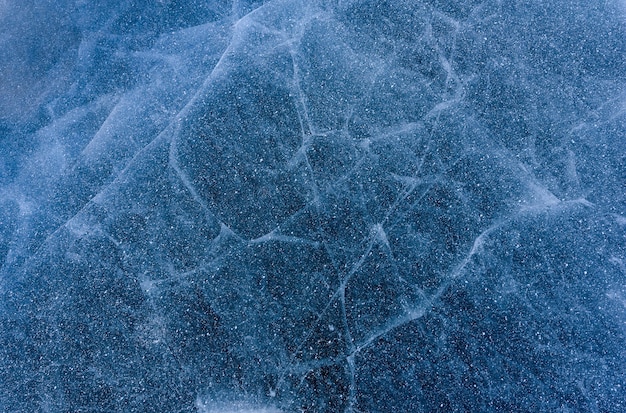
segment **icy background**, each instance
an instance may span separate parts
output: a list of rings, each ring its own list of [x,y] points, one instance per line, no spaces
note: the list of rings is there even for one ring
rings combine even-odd
[[[252,411],[279,412],[626,412],[626,7],[621,0],[404,0],[140,1],[0,0],[0,412],[185,412]]]

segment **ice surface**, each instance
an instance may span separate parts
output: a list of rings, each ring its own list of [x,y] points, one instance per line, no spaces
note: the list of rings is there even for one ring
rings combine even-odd
[[[301,412],[477,411],[556,412],[621,412],[626,410],[626,19],[623,1],[437,1],[159,1],[43,2],[0,0],[0,411],[15,412]]]

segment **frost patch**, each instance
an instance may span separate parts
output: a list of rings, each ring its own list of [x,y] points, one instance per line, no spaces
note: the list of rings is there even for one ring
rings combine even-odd
[[[262,406],[258,404],[244,401],[224,402],[216,402],[212,400],[206,400],[202,398],[198,398],[196,401],[196,406],[198,413],[281,413],[281,410],[270,406]]]

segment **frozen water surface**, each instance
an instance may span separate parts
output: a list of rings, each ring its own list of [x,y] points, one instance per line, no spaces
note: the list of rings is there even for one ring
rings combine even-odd
[[[10,412],[593,412],[624,412],[626,408],[626,13],[622,0],[484,1],[156,1],[47,2],[4,0],[0,6],[0,410]]]

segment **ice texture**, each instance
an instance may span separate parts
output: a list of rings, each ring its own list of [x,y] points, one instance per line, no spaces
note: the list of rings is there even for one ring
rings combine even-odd
[[[622,1],[379,0],[73,1],[3,0],[0,9],[0,412],[189,412],[244,411],[291,412],[626,412],[626,9]]]

